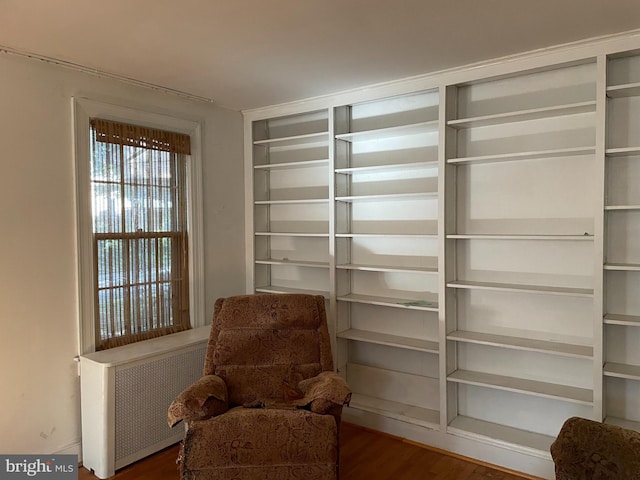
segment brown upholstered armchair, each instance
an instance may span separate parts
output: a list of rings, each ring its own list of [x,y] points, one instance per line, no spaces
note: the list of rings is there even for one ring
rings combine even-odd
[[[351,394],[344,380],[333,371],[331,349],[323,297],[307,295],[267,295],[255,294],[220,299],[216,302],[204,367],[204,376],[180,395],[169,408],[168,419],[172,426],[181,420],[185,421],[185,435],[178,460],[182,480],[219,479],[336,479],[339,454],[338,432],[343,405],[348,404]]]
[[[551,448],[551,454],[555,464],[556,480],[640,480],[640,433],[617,426],[609,425],[578,417],[572,417],[565,422]]]

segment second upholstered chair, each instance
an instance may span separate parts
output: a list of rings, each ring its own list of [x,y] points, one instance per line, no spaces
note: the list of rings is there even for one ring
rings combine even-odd
[[[246,295],[220,299],[216,303],[202,378],[180,395],[169,408],[169,424],[174,425],[182,419],[185,423],[185,434],[179,460],[182,479],[306,479],[337,479],[339,452],[338,432],[343,405],[348,404],[351,394],[344,380],[333,371],[332,355],[325,310],[325,299],[320,296],[287,294],[283,295]]]
[[[550,449],[552,457],[554,461],[557,480],[640,480],[640,433],[618,426],[605,424],[584,418],[572,417],[565,421],[556,439]]]

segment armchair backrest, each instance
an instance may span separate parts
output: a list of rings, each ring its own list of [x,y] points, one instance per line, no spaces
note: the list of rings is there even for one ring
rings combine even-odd
[[[204,375],[214,374],[223,378],[227,385],[230,405],[242,405],[258,401],[273,400],[284,400],[283,390],[285,382],[295,386],[299,381],[333,369],[332,355],[326,317],[324,297],[298,294],[256,294],[217,299],[205,360]]]

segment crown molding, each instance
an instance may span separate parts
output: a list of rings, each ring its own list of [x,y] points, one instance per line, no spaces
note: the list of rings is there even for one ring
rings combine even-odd
[[[105,71],[53,57],[46,56],[31,52],[25,51],[2,45],[0,45],[0,53],[5,54],[14,55],[62,67],[76,71],[129,84],[170,94],[200,102],[210,103],[214,103],[214,99],[196,95],[182,91],[121,75]]]

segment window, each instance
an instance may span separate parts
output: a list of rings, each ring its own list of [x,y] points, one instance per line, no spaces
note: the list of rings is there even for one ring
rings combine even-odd
[[[92,217],[94,246],[97,349],[104,349],[190,328],[188,285],[188,255],[186,209],[186,158],[190,153],[190,141],[187,135],[97,119],[91,119],[91,167]]]
[[[200,125],[196,122],[80,99],[74,100],[79,261],[80,329],[80,353],[88,353],[176,332],[203,325],[202,234],[199,151]]]

